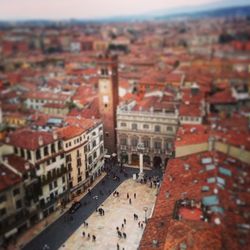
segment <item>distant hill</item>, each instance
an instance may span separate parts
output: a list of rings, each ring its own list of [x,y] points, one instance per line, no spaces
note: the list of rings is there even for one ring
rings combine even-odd
[[[0,21],[0,28],[7,28],[11,26],[36,26],[55,27],[77,25],[82,25],[90,23],[101,23],[124,22],[131,22],[138,21],[155,20],[157,21],[162,20],[166,20],[178,18],[196,18],[211,17],[246,16],[250,17],[250,4],[249,0],[229,0],[225,1],[220,1],[208,4],[190,7],[191,6],[184,6],[180,8],[168,9],[163,10],[159,10],[147,13],[136,15],[117,16],[104,18],[94,19],[80,19],[58,20],[58,21],[42,19],[43,20],[27,20],[5,21]]]
[[[159,20],[167,19],[171,19],[179,17],[195,18],[212,17],[227,17],[246,16],[250,16],[250,6],[243,6],[239,7],[232,7],[217,9],[210,10],[206,11],[206,10],[194,12],[184,12],[176,14],[170,14],[155,16],[154,19]]]

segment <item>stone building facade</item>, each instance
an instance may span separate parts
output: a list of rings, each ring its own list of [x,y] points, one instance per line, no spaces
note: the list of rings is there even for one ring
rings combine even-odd
[[[178,126],[178,113],[177,109],[170,111],[163,108],[157,110],[152,107],[147,110],[134,110],[134,107],[137,105],[135,101],[125,105],[120,105],[117,110],[117,148],[118,156],[121,162],[133,165],[139,165],[139,153],[137,149],[138,143],[144,143],[143,158],[144,166],[153,167],[165,167],[168,159],[174,156],[174,144],[175,136]]]

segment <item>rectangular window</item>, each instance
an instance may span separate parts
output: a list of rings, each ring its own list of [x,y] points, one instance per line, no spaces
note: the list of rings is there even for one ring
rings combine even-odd
[[[62,142],[60,141],[58,141],[58,148],[59,150],[62,149]]]
[[[22,208],[22,201],[21,200],[17,200],[16,203],[16,209],[18,209]]]
[[[78,167],[82,165],[81,160],[79,157],[77,160],[77,165]]]
[[[137,130],[137,124],[133,123],[132,126],[132,130]]]
[[[31,159],[31,152],[29,151],[27,151],[27,155],[29,160]]]
[[[103,144],[100,148],[100,154],[103,154],[104,150]]]
[[[91,164],[92,163],[92,159],[91,155],[88,159],[88,163]]]
[[[143,142],[145,148],[149,148],[150,147],[150,143],[149,139],[144,139]]]
[[[46,147],[48,146],[44,147],[44,155],[47,156],[48,154],[48,147]]]
[[[54,188],[58,187],[57,186],[57,181],[54,181]]]
[[[65,183],[65,176],[62,177],[62,182]]]
[[[127,126],[126,123],[122,122],[121,125],[121,127],[126,127]]]
[[[154,148],[157,149],[161,149],[161,142],[159,141],[155,141],[154,144]]]
[[[5,202],[7,200],[6,195],[2,195],[1,197],[0,195],[0,203]]]
[[[49,186],[49,187],[50,192],[53,188],[52,183],[50,183]]]
[[[82,181],[82,177],[80,175],[78,178],[78,183]]]
[[[36,158],[37,160],[41,159],[41,157],[40,150],[38,148],[36,151]]]
[[[71,155],[67,155],[66,158],[66,162],[72,161],[71,160]]]
[[[138,143],[138,139],[136,138],[132,138],[131,143],[133,147],[136,147]]]
[[[157,125],[155,127],[155,132],[160,132],[160,127],[161,126]]]
[[[123,145],[127,145],[127,139],[125,138],[121,138],[120,140],[120,144]]]
[[[51,152],[54,153],[55,153],[55,145],[53,144],[51,144]]]
[[[172,132],[173,131],[173,127],[167,127],[167,131]]]
[[[6,208],[2,208],[1,210],[0,208],[0,216],[4,216],[6,213]]]
[[[143,124],[143,129],[149,129],[149,125],[147,124]]]
[[[17,188],[13,190],[13,195],[15,196],[20,194],[20,190]]]
[[[97,155],[96,150],[93,154],[93,158],[96,159],[97,157]]]

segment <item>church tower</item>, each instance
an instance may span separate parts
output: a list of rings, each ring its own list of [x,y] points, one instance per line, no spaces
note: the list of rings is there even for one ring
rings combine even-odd
[[[104,147],[108,150],[108,154],[116,153],[116,111],[118,103],[118,61],[117,56],[114,56],[107,54],[98,57],[98,71],[99,79],[98,83],[99,103],[99,109],[101,117],[103,122],[104,130]]]

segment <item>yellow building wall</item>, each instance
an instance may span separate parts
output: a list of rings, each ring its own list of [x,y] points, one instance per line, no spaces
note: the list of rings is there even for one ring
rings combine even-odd
[[[237,159],[241,161],[249,164],[250,162],[250,151],[248,151],[244,149],[237,147],[221,142],[215,142],[215,150],[216,150],[223,153],[228,154],[228,155]]]
[[[177,158],[180,157],[192,154],[197,153],[203,152],[208,150],[208,142],[205,143],[189,145],[184,146],[176,147],[175,155]]]

